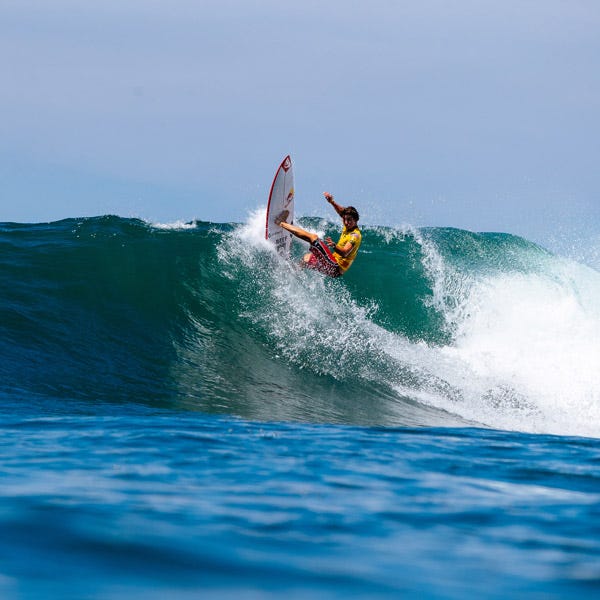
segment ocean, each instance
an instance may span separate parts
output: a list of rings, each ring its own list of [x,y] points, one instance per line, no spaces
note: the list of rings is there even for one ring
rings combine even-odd
[[[296,267],[305,245],[294,242],[292,261],[281,260],[264,239],[264,211],[258,211],[240,225],[203,222],[163,224],[113,216],[71,219],[41,224],[0,223],[0,597],[4,599],[321,598],[597,598],[600,588],[600,272],[514,235],[443,228],[364,227],[361,252],[346,276],[334,280]],[[301,225],[335,237],[338,225],[318,218],[302,218]]]

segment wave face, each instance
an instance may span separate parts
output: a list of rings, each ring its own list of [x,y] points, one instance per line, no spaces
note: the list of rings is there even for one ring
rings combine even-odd
[[[32,225],[0,224],[0,393],[6,397],[116,405],[130,403],[236,415],[253,419],[376,425],[474,426],[600,437],[600,274],[593,269],[557,256],[521,238],[505,234],[479,234],[453,229],[363,228],[363,248],[353,267],[343,279],[331,280],[295,266],[306,245],[295,243],[293,261],[282,261],[263,238],[264,212],[259,211],[242,225],[199,222],[167,226],[110,216]],[[301,224],[322,234],[336,235],[337,227],[319,219],[300,219]]]

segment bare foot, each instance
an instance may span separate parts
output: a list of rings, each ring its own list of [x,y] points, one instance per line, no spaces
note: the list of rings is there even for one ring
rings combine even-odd
[[[280,214],[275,217],[274,222],[276,225],[280,226],[282,222],[286,222],[286,220],[289,215],[289,211],[287,210],[283,210]]]

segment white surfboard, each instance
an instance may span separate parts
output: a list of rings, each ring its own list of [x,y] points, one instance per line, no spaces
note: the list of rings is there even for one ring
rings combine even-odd
[[[277,251],[281,256],[288,257],[290,253],[292,234],[291,234],[275,224],[275,219],[284,211],[289,211],[285,220],[292,225],[294,217],[294,181],[292,161],[289,154],[282,162],[276,173],[271,187],[267,209],[266,220],[266,239],[275,244]]]

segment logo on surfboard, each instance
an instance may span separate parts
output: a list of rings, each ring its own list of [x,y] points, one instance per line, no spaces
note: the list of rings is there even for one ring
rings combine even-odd
[[[284,203],[284,208],[287,208],[293,200],[294,198],[294,188],[291,188]]]
[[[286,157],[286,158],[282,164],[282,167],[286,173],[290,168],[291,166],[291,161],[290,157]]]

